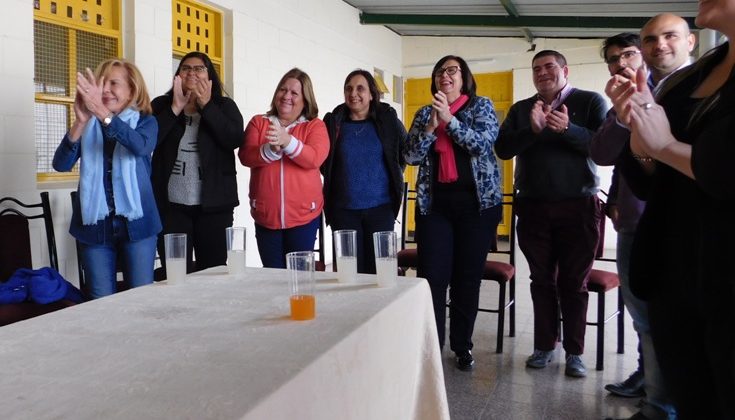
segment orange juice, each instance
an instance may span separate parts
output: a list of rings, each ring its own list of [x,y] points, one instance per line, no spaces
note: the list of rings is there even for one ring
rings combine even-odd
[[[309,320],[315,318],[315,297],[312,295],[292,295],[290,298],[291,318],[294,320]]]

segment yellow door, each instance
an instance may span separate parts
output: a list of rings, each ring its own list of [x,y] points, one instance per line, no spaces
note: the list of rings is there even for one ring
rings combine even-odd
[[[512,103],[512,89],[513,83],[512,72],[474,74],[478,95],[490,98],[493,102],[498,119],[501,124]],[[422,78],[420,79],[407,79],[405,86],[404,122],[408,130],[415,114],[421,107],[430,103],[431,95],[431,78]],[[513,183],[513,160],[504,161],[498,160],[501,164],[501,174],[504,193],[512,193]],[[418,166],[407,166],[404,176],[411,190],[415,189]],[[498,228],[498,235],[509,235],[510,211],[505,210],[502,220]],[[409,201],[407,212],[407,229],[409,233],[414,231],[414,201]]]

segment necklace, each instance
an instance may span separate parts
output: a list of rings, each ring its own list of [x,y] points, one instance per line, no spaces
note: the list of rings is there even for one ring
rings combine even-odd
[[[360,137],[364,131],[365,131],[367,126],[370,123],[366,122],[352,122],[351,125],[355,126],[355,128],[352,132],[353,137]]]

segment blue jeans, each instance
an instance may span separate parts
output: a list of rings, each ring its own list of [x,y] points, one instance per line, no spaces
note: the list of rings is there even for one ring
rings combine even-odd
[[[123,221],[114,217],[113,224],[114,235],[112,243],[100,244],[81,244],[81,254],[90,297],[94,299],[110,295],[116,292],[117,282],[117,264],[119,260],[124,280],[130,288],[151,284],[153,280],[153,276],[157,237],[156,235],[137,241],[130,241]]]
[[[629,275],[631,250],[635,234],[627,232],[618,232],[617,241],[617,265],[624,302],[633,321],[633,325],[640,338],[640,347],[642,351],[645,389],[646,393],[646,404],[653,407],[644,407],[640,410],[650,418],[656,418],[656,411],[662,411],[668,415],[669,420],[676,420],[676,412],[669,396],[665,389],[664,383],[659,364],[655,355],[654,346],[651,336],[647,303],[635,297],[630,288],[630,280]]]
[[[306,251],[313,250],[317,231],[321,222],[321,217],[317,216],[314,220],[304,225],[286,229],[269,229],[259,225],[255,224],[258,249],[263,266],[267,268],[286,268],[285,255],[290,252],[299,251]]]
[[[348,209],[333,209],[331,213],[331,225],[333,230],[348,229],[356,230],[357,255],[358,273],[376,274],[373,238],[373,233],[383,231],[392,231],[394,228],[394,216],[391,203],[367,209],[354,210]]]

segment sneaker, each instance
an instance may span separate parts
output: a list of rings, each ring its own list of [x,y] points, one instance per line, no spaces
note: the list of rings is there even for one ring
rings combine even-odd
[[[644,373],[639,369],[634,372],[624,381],[612,384],[607,384],[604,388],[612,394],[618,396],[628,398],[641,397],[645,395],[644,384]]]
[[[585,366],[581,359],[581,355],[566,354],[566,363],[565,374],[566,376],[575,377],[579,378],[586,377],[587,371]]]
[[[474,364],[474,360],[470,350],[465,351],[456,353],[456,365],[459,370],[465,371],[469,371],[473,370]]]
[[[534,353],[530,356],[528,358],[526,362],[527,367],[539,369],[543,368],[547,366],[551,360],[553,356],[554,350],[546,351],[538,350],[534,350]]]

